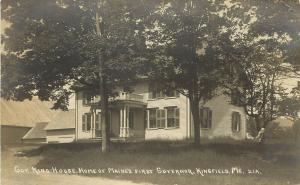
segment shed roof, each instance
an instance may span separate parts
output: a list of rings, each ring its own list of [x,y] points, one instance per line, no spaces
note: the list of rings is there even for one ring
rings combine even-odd
[[[64,129],[75,128],[75,109],[70,109],[67,111],[60,111],[50,122],[45,129],[45,130],[49,130]]]
[[[46,138],[46,131],[44,130],[48,123],[46,122],[39,122],[41,123],[36,123],[36,125],[32,128],[24,135],[22,139],[39,139]]]
[[[1,99],[0,101],[1,113],[0,118],[1,116],[1,125],[23,126],[27,127],[31,127],[35,126],[35,123],[42,122],[50,122],[50,121],[59,111],[52,110],[53,103],[48,101],[41,101],[37,98],[33,98],[30,102],[30,100],[25,100],[21,102],[17,101],[13,101]]]

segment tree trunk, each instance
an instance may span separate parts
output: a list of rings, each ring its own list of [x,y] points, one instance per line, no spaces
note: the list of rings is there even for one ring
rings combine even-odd
[[[100,108],[101,106],[101,123],[102,141],[102,145],[101,149],[103,153],[109,152],[110,148],[110,126],[108,112],[108,97],[106,83],[106,78],[104,72],[104,60],[102,59],[100,51],[99,52],[98,57],[99,73],[100,81],[99,85],[100,91],[101,103]],[[98,11],[100,8],[100,4],[99,0],[96,4],[97,8],[95,16],[95,21],[96,33],[98,37],[102,37],[103,29],[104,28],[100,28],[100,22],[99,24],[100,19],[99,16]]]
[[[264,142],[265,138],[265,132],[267,124],[266,121],[261,118],[262,117],[257,116],[256,118],[255,116],[255,123],[257,126],[258,133],[256,137],[255,136],[255,141],[256,141],[261,144]]]
[[[293,118],[293,123],[294,121],[292,129],[294,132],[294,143],[296,144],[298,142],[298,138],[300,127],[300,119],[295,118],[294,120]]]
[[[106,79],[103,77],[102,76],[101,83],[102,84],[100,98],[101,96],[101,116],[102,122],[101,120],[102,126],[101,130],[102,134],[102,152],[104,153],[109,152],[110,148],[110,128],[108,110],[108,98],[106,90]]]
[[[255,125],[255,126],[257,133],[261,130],[261,118],[258,116],[257,115],[254,119],[255,123],[254,121]]]
[[[190,102],[190,106],[193,118],[194,126],[194,144],[197,146],[201,145],[200,144],[200,125],[199,108],[199,102],[194,100],[189,99],[191,103]]]

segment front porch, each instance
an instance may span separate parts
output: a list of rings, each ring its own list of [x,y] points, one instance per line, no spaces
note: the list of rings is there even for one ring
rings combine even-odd
[[[144,140],[145,136],[146,115],[145,111],[146,105],[142,100],[142,96],[129,94],[123,94],[116,100],[109,103],[109,119],[111,139],[113,141],[141,140]],[[101,139],[101,109],[98,103],[91,106],[91,135],[90,139],[96,141]]]

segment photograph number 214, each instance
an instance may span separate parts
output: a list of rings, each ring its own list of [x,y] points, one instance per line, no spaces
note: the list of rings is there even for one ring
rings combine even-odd
[[[300,1],[296,0],[25,0],[1,0],[1,89],[0,93],[1,127],[1,185],[62,185],[66,184],[79,185],[300,185]]]

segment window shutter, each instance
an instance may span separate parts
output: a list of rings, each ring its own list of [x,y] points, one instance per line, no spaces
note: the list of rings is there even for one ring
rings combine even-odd
[[[208,121],[209,123],[208,117],[209,119],[209,112],[207,111],[210,111],[206,108],[204,109],[203,110],[203,122],[204,128],[208,128],[208,123],[209,125]]]
[[[209,112],[208,119],[208,128],[211,128],[212,126],[212,110],[209,109],[208,112]]]
[[[176,116],[175,121],[175,126],[178,127],[179,127],[180,117],[180,113],[179,108],[176,108],[175,111],[175,118]]]
[[[238,120],[237,131],[240,131],[241,123],[241,116],[238,112]]]
[[[89,131],[91,130],[91,114],[89,113],[87,114],[86,115],[86,130]]]
[[[236,130],[235,129],[235,125],[234,127],[235,121],[235,112],[233,112],[232,115],[232,131]]]
[[[164,128],[166,127],[166,111],[167,110],[163,109],[161,111],[161,127]]]
[[[200,125],[202,128],[203,124],[203,119],[204,121],[203,116],[203,110],[204,109],[200,108],[200,116],[199,114],[200,118]]]
[[[157,113],[157,109],[150,109],[148,110],[149,118],[149,128],[157,128],[157,119],[156,115]]]
[[[84,115],[86,114],[82,115],[82,131],[86,131],[86,115]]]

